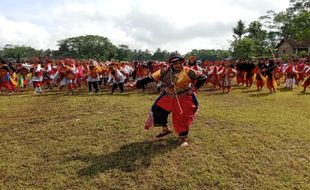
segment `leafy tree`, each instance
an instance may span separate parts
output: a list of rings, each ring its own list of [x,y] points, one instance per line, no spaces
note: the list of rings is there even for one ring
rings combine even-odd
[[[310,0],[290,0],[290,6],[284,11],[277,13],[271,10],[267,12],[267,15],[261,16],[260,19],[268,30],[267,35],[269,42],[269,44],[273,46],[278,43],[281,39],[286,38],[293,38],[301,41],[310,39],[309,29],[310,23],[309,19],[310,19]]]
[[[267,31],[263,29],[262,28],[262,24],[258,21],[254,21],[250,23],[248,28],[247,30],[249,34],[248,37],[252,39],[259,40],[257,41],[262,41],[266,39],[267,33]]]
[[[163,61],[167,60],[168,56],[169,56],[169,52],[167,50],[161,51],[161,50],[159,47],[152,56],[152,58],[150,59],[154,60]]]
[[[254,21],[250,23],[248,27],[248,37],[252,39],[253,40],[255,44],[256,54],[255,56],[263,56],[268,53],[269,55],[269,51],[266,49],[274,48],[272,47],[268,47],[267,32],[267,31],[262,28],[262,24],[258,21]]]
[[[295,15],[299,13],[300,12],[310,11],[310,1],[308,0],[290,0],[290,6],[287,10],[287,13],[290,15]]]
[[[199,50],[195,49],[185,55],[185,58],[188,59],[189,59],[190,55],[194,55],[200,60],[211,60],[209,61],[221,60],[226,59],[231,57],[230,52],[227,50],[215,50],[213,49],[209,50],[203,49]]]
[[[40,56],[40,51],[33,49],[35,48],[24,46],[20,46],[8,44],[3,48],[2,53],[2,57],[5,58],[12,58],[18,61],[27,60],[35,56]]]
[[[232,43],[232,48],[233,50],[232,54],[235,58],[240,59],[248,59],[253,57],[256,56],[257,48],[257,46],[254,40],[248,37],[244,37],[243,39],[236,41]]]
[[[150,61],[152,57],[152,55],[149,50],[141,51],[143,50],[135,50],[134,52],[133,59],[139,61]]]
[[[292,19],[291,25],[289,27],[289,31],[295,39],[300,41],[309,40],[310,38],[310,11],[303,11],[299,13]]]
[[[128,60],[132,60],[133,58],[133,52],[130,50],[128,45],[125,45],[121,44],[117,50],[117,59],[121,61]]]
[[[86,59],[95,58],[99,60],[109,60],[116,57],[117,53],[117,47],[112,44],[107,38],[96,35],[87,35],[85,36],[81,36],[70,38],[65,39],[58,42],[59,49],[58,52],[58,56],[63,57],[71,57],[79,59]]]
[[[243,35],[247,33],[247,30],[243,21],[241,20],[239,20],[236,27],[233,28],[234,37],[235,39],[239,39],[239,40],[241,39]]]

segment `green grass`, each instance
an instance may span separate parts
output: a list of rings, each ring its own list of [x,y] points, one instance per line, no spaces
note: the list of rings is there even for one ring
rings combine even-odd
[[[158,141],[154,137],[160,130],[155,128],[145,131],[143,127],[150,107],[158,95],[150,93],[142,94],[132,91],[111,96],[106,92],[99,95],[88,96],[86,92],[71,95],[59,94],[54,91],[35,96],[29,92],[7,96],[0,96],[0,189],[310,189],[310,94],[300,94],[301,89],[290,91],[283,91],[270,95],[267,91],[257,92],[253,89],[237,88],[230,94],[224,95],[217,92],[213,93],[204,89],[199,92],[200,111],[190,131],[190,147],[182,148],[178,146],[176,134]]]

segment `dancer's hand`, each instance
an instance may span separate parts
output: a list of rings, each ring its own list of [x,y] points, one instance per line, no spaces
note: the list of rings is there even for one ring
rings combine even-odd
[[[197,90],[195,87],[193,87],[187,91],[187,94],[190,95],[195,94]]]
[[[134,82],[127,85],[130,87],[136,87],[136,82]]]

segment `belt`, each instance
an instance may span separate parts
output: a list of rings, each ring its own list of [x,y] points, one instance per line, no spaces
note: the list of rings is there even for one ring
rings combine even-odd
[[[182,95],[180,96],[185,95],[185,93],[189,91],[190,89],[191,91],[191,87],[189,88],[188,88],[182,91],[175,93],[169,93],[166,91],[165,91],[167,95],[172,96],[173,96],[173,97],[177,95]]]

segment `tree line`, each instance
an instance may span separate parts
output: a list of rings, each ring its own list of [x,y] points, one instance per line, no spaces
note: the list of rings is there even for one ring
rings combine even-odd
[[[250,23],[246,26],[244,21],[240,20],[238,21],[236,26],[233,29],[233,40],[230,41],[232,56],[238,58],[246,58],[259,57],[270,56],[270,51],[275,51],[276,46],[280,41],[282,39],[286,39],[291,38],[297,41],[301,42],[310,40],[310,0],[290,0],[290,4],[288,8],[284,11],[280,12],[276,12],[271,10],[266,12],[268,13],[260,17],[257,20]]]
[[[108,38],[96,35],[87,35],[83,36],[79,36],[70,38],[58,41],[58,50],[37,50],[31,47],[23,46],[10,45],[6,45],[0,52],[0,56],[4,58],[11,58],[20,61],[26,60],[36,56],[42,58],[47,56],[53,59],[73,58],[82,60],[87,59],[94,58],[98,60],[109,60],[130,61],[134,60],[139,61],[150,61],[152,60],[165,61],[168,57],[170,53],[166,50],[162,50],[159,48],[154,52],[147,50],[135,50],[130,49],[128,45],[121,44],[117,46],[110,42]],[[186,57],[193,55],[197,56],[198,59],[203,60],[215,60],[228,58],[230,56],[230,52],[227,50],[193,50],[190,52],[186,53]]]

